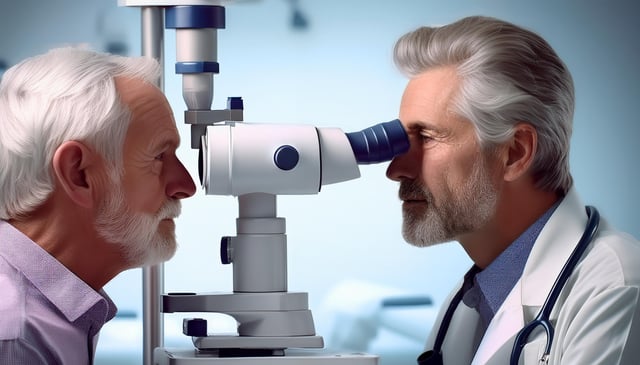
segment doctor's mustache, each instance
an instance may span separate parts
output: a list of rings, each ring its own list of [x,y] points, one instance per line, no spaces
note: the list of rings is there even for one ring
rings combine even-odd
[[[398,195],[400,200],[404,201],[419,200],[429,200],[431,194],[419,181],[415,179],[409,180],[402,180],[400,184],[399,191]]]

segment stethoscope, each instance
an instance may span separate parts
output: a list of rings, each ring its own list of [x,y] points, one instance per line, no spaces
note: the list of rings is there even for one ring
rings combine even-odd
[[[535,318],[519,331],[516,336],[510,359],[510,365],[517,365],[522,351],[527,342],[530,335],[536,327],[542,327],[546,334],[546,346],[539,363],[547,365],[554,334],[554,328],[550,320],[550,314],[566,282],[577,265],[584,252],[597,233],[600,220],[600,214],[594,206],[586,206],[588,221],[582,236],[571,255],[563,267],[541,309]],[[454,313],[461,301],[464,293],[462,287],[453,297],[444,315],[434,343],[434,349],[421,354],[417,360],[418,365],[443,365],[442,344]]]

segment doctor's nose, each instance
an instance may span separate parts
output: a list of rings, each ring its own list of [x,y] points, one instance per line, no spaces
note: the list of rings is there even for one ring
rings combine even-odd
[[[386,171],[386,176],[391,180],[399,182],[403,180],[410,179],[415,179],[418,175],[417,171],[420,167],[420,161],[412,157],[412,152],[410,149],[407,153],[397,156],[393,158],[388,167]]]

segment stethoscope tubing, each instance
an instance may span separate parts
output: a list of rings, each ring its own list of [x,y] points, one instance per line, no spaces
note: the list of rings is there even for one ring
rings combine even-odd
[[[567,281],[578,264],[585,251],[597,233],[600,220],[600,216],[598,210],[592,206],[587,206],[586,209],[588,217],[588,221],[584,232],[569,258],[565,263],[541,309],[537,316],[523,328],[520,331],[516,337],[512,351],[510,361],[510,365],[517,365],[522,351],[527,342],[529,336],[536,327],[542,326],[546,334],[547,338],[543,359],[549,356],[554,335],[554,328],[550,321],[550,314],[559,296]]]

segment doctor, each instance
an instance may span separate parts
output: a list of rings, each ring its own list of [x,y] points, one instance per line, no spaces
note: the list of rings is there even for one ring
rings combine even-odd
[[[386,174],[390,179],[400,182],[399,196],[403,203],[403,235],[410,244],[422,247],[453,240],[458,241],[473,261],[473,266],[443,306],[426,346],[441,354],[444,364],[509,364],[517,333],[538,314],[562,269],[584,232],[588,219],[584,204],[574,189],[569,167],[569,145],[574,107],[574,89],[570,73],[547,42],[534,33],[509,23],[487,17],[470,17],[439,28],[422,27],[401,37],[395,45],[395,63],[409,79],[401,101],[400,116],[411,141],[410,150],[392,161]],[[520,364],[638,364],[640,357],[640,244],[633,237],[617,231],[602,219],[596,233],[567,280],[550,312],[550,321],[555,330],[552,337],[550,353],[545,357],[546,333],[537,329],[522,343],[523,349],[517,358]]]

